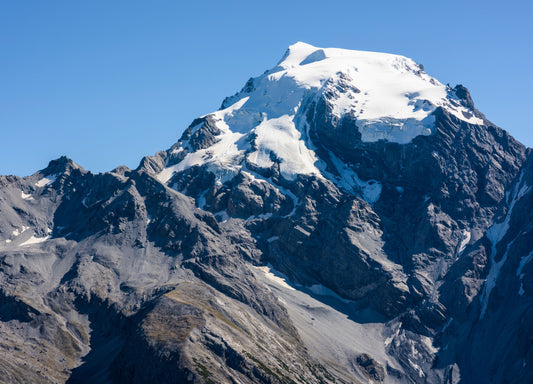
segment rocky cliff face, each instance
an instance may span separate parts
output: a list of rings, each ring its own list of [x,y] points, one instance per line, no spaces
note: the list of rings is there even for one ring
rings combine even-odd
[[[180,140],[168,150],[143,159],[135,171],[122,166],[108,173],[93,175],[64,157],[53,162],[45,169],[29,177],[0,177],[0,330],[1,334],[0,381],[8,382],[329,383],[421,383],[526,382],[532,380],[532,269],[533,239],[531,224],[533,165],[530,151],[477,111],[466,88],[443,86],[410,59],[393,55],[318,48],[301,43],[291,46],[278,65],[259,77],[250,79],[239,93],[224,100],[220,110],[193,121]]]

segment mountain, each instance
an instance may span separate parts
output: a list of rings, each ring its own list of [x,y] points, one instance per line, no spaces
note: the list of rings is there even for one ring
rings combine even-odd
[[[447,87],[425,73],[422,66],[403,56],[315,47],[300,42],[290,46],[278,65],[246,83],[241,91],[223,101],[220,110],[194,120],[174,146],[143,159],[135,171],[123,166],[96,176],[64,157],[51,162],[48,167],[28,177],[0,176],[0,383],[73,383],[521,383],[533,381],[533,193],[533,154],[477,110],[465,86]]]

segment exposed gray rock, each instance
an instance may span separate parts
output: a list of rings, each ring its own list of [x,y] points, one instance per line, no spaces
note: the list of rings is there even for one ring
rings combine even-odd
[[[294,109],[292,138],[297,137],[299,154],[287,154],[287,148],[258,154],[266,144],[257,129],[264,119],[255,106],[223,116],[211,114],[194,121],[171,149],[143,158],[137,170],[119,167],[108,173],[93,175],[63,156],[29,177],[0,176],[0,382],[205,383],[500,383],[533,381],[533,263],[533,158],[530,151],[475,110],[471,96],[465,87],[447,88],[447,105],[435,107],[420,99],[412,107],[429,109],[432,131],[402,144],[386,140],[362,141],[362,123],[353,110],[339,116],[338,103],[364,94],[345,69],[301,95]],[[260,83],[283,68],[279,66],[259,77],[248,81],[242,91],[224,101],[223,109],[263,91]],[[301,57],[295,65],[310,66],[329,57],[323,49]],[[311,171],[291,175],[286,165],[299,157]],[[224,142],[233,118],[238,119],[234,142]],[[419,77],[428,75],[398,59]],[[286,96],[275,93],[269,103]],[[274,119],[287,118],[281,111]]]

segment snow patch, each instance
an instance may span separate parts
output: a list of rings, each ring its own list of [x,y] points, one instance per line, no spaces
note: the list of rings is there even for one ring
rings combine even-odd
[[[491,292],[495,286],[501,270],[507,259],[509,249],[514,242],[514,239],[508,243],[504,254],[498,263],[495,259],[497,254],[497,244],[504,238],[507,233],[512,213],[516,203],[530,190],[530,186],[522,182],[524,174],[522,170],[518,181],[511,193],[506,196],[508,204],[508,210],[505,219],[500,223],[496,223],[488,229],[486,235],[492,244],[492,248],[490,257],[491,263],[491,268],[485,282],[483,291],[480,297],[481,305],[481,311],[480,316],[481,320],[485,316]]]
[[[29,227],[23,226],[20,228],[18,228],[12,231],[12,237],[16,237],[18,236],[27,230],[31,228]]]
[[[463,229],[462,232],[462,239],[460,242],[458,252],[458,256],[460,256],[463,252],[470,241],[471,237],[471,232],[465,229]]]
[[[218,136],[219,140],[209,148],[201,149],[197,151],[188,153],[180,163],[165,168],[155,176],[161,183],[166,184],[172,177],[176,173],[197,165],[207,165],[210,172],[214,173],[219,179],[230,180],[237,174],[241,167],[240,164],[244,158],[244,153],[250,146],[243,133],[232,131],[228,125],[226,119],[230,121],[236,109],[238,109],[246,102],[247,98],[243,98],[230,107],[212,114],[216,127],[222,132]]]
[[[21,195],[22,199],[27,200],[34,200],[31,194],[27,194],[22,191],[21,190]]]
[[[44,177],[35,183],[35,186],[39,187],[43,187],[51,184],[56,180],[57,176],[58,175],[49,175],[48,177]]]
[[[264,219],[272,217],[272,213],[268,212],[269,213],[265,213],[256,215],[252,215],[245,219],[246,221],[256,219]]]
[[[387,347],[391,344],[394,339],[399,336],[400,331],[401,327],[399,326],[398,326],[395,331],[390,335],[392,336],[387,337],[384,342],[384,345]]]
[[[285,114],[277,118],[265,119],[255,128],[254,132],[256,136],[254,140],[255,146],[257,150],[248,156],[248,160],[259,167],[268,168],[274,164],[271,159],[271,155],[280,161],[280,172],[283,177],[288,180],[294,180],[298,174],[320,174],[318,170],[314,165],[318,160],[314,152],[307,148],[305,143],[301,138],[301,133],[296,127],[294,123],[294,115]]]
[[[361,120],[357,120],[357,126],[361,135],[361,140],[365,142],[375,142],[382,140],[402,144],[406,144],[412,141],[416,136],[428,136],[432,134],[435,121],[435,117],[430,115],[422,120],[417,120],[412,118],[404,119],[398,119],[391,117],[382,117],[374,119]]]
[[[18,245],[20,246],[24,246],[41,243],[46,241],[51,238],[49,237],[51,236],[39,237],[35,237],[33,234],[29,239]]]
[[[87,204],[87,200],[91,194],[92,192],[92,190],[90,190],[88,194],[85,196],[84,197],[81,203],[82,203],[82,204],[85,208],[89,208],[89,206]]]
[[[420,339],[424,345],[432,354],[436,354],[439,350],[438,348],[434,347],[432,339],[426,336],[421,335],[420,338]]]
[[[419,365],[418,365],[410,359],[408,357],[408,360],[409,364],[413,367],[419,376],[420,377],[424,377],[425,375],[424,371],[421,369]]]
[[[279,286],[289,290],[296,290],[285,281],[287,280],[286,276],[279,272],[275,270],[269,265],[270,266],[256,267],[252,267],[262,272],[267,279]]]
[[[370,204],[373,204],[379,200],[382,190],[382,186],[380,182],[373,180],[364,181],[360,179],[355,171],[353,170],[330,151],[329,150],[329,155],[339,174],[339,176],[329,174],[329,177],[333,181],[342,188],[355,194],[360,194],[363,199]],[[328,176],[328,173],[324,170],[323,172]]]
[[[491,291],[495,287],[501,270],[507,259],[509,247],[514,243],[512,242],[508,244],[508,245],[503,256],[498,263],[494,260],[497,253],[496,246],[497,243],[493,243],[491,255],[490,257],[491,261],[491,268],[487,277],[485,281],[484,288],[482,294],[480,298],[481,302],[481,308],[480,319],[484,318],[487,309]]]

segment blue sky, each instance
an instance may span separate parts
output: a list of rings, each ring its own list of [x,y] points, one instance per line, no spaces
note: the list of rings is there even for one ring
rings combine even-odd
[[[231,1],[221,2],[137,1],[0,1],[0,174],[28,175],[45,167],[50,160],[65,155],[92,172],[106,172],[121,164],[135,169],[142,157],[170,147],[194,118],[218,109],[224,97],[238,91],[249,77],[258,75],[276,64],[291,43],[302,41],[318,46],[387,52],[405,55],[425,65],[426,72],[445,83],[463,84],[469,88],[477,107],[490,119],[528,146],[533,147],[533,131],[530,126],[533,80],[533,2],[529,1],[401,1]]]

